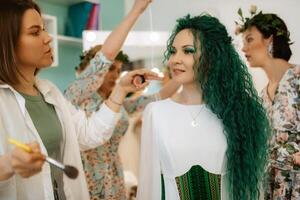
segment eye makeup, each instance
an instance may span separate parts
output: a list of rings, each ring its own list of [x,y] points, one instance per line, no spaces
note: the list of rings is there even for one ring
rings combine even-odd
[[[196,53],[196,49],[194,47],[190,46],[188,47],[184,47],[183,49],[184,53],[188,54],[192,54]]]

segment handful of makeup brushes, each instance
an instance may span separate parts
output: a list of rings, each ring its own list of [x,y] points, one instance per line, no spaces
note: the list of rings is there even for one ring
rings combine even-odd
[[[65,174],[67,176],[72,179],[73,179],[77,178],[79,171],[78,173],[78,169],[73,166],[67,165],[65,165],[58,161],[54,159],[47,156],[45,156],[45,161],[46,161],[56,167],[63,171]],[[20,142],[16,140],[10,138],[8,139],[9,143],[13,144],[18,147],[29,153],[33,152],[32,151],[32,149],[28,146],[27,145]]]

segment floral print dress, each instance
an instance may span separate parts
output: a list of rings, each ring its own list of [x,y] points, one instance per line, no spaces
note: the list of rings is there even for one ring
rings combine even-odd
[[[112,136],[105,144],[94,149],[88,150],[81,153],[82,160],[83,164],[91,200],[122,200],[126,199],[125,183],[124,182],[123,170],[118,153],[118,149],[122,136],[126,133],[129,123],[128,115],[127,112],[132,113],[141,110],[150,102],[155,101],[155,95],[151,95],[147,96],[142,96],[134,100],[125,100],[124,105],[125,109],[121,107],[121,115],[113,132]],[[106,59],[103,54],[99,53],[90,62],[90,64],[85,71],[81,73],[79,77],[74,82],[70,84],[65,93],[66,98],[73,104],[79,108],[83,109],[87,115],[91,115],[95,111],[99,109],[104,100],[98,93],[97,91],[103,83],[105,75],[108,71],[110,64]]]
[[[288,69],[283,76],[275,93],[273,101],[270,100],[267,91],[267,87],[263,89],[262,94],[263,102],[268,114],[273,131],[270,142],[270,160],[267,172],[267,181],[264,185],[266,188],[265,199],[272,200],[300,200],[300,166],[293,164],[293,154],[294,154],[300,151],[300,65],[296,65]]]

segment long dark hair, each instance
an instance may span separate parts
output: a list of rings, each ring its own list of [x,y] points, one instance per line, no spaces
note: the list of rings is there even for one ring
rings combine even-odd
[[[0,64],[0,82],[5,83],[11,85],[18,84],[19,82],[17,75],[21,73],[17,70],[16,55],[15,53],[18,46],[18,41],[20,36],[22,21],[23,16],[26,10],[30,9],[34,9],[40,13],[40,9],[37,4],[30,0],[1,0],[0,3]]]
[[[259,195],[259,184],[264,172],[267,154],[267,141],[269,134],[269,126],[266,114],[261,101],[253,85],[251,77],[245,65],[232,45],[226,29],[215,17],[205,14],[193,17],[189,15],[178,20],[175,28],[167,44],[168,48],[165,54],[165,59],[169,59],[171,46],[177,33],[185,29],[191,30],[194,36],[194,44],[199,44],[195,47],[200,49],[201,54],[199,60],[194,61],[198,65],[196,68],[197,80],[201,88],[204,101],[211,110],[221,119],[223,124],[228,146],[226,154],[227,156],[227,172],[226,179],[228,187],[226,189],[232,200],[257,200]]]

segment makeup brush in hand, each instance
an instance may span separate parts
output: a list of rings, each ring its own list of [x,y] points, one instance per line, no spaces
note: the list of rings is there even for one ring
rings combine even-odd
[[[137,74],[135,75],[134,76],[132,80],[132,84],[136,87],[138,87],[143,84],[146,80],[144,76],[144,75]]]
[[[72,179],[78,178],[77,177],[79,172],[78,172],[77,168],[74,167],[69,165],[65,165],[61,163],[54,159],[47,156],[45,156],[45,160],[49,163],[58,168],[62,170],[65,174],[67,176]],[[27,145],[13,139],[10,138],[8,139],[9,143],[13,144],[18,147],[29,153],[33,152],[32,151],[32,149],[28,146]]]

